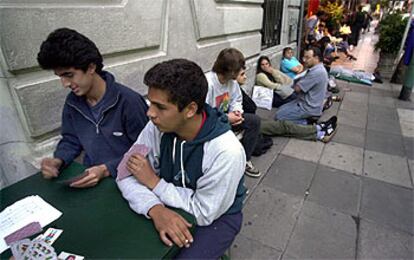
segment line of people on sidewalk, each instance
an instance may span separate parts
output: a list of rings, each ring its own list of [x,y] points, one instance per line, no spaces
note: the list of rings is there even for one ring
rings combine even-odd
[[[88,167],[86,176],[70,185],[75,188],[86,188],[95,186],[103,179],[110,176],[115,179],[122,194],[134,211],[152,220],[163,242],[169,246],[176,245],[182,248],[177,258],[219,258],[231,244],[242,227],[242,206],[246,191],[244,184],[244,174],[255,177],[262,175],[250,160],[260,142],[266,140],[263,136],[288,136],[311,140],[329,141],[336,129],[336,117],[313,125],[307,125],[307,119],[321,116],[328,78],[322,63],[321,52],[316,46],[307,49],[303,58],[305,67],[295,60],[290,48],[285,50],[283,68],[291,72],[288,76],[271,67],[269,58],[259,58],[256,83],[274,89],[275,105],[279,106],[274,120],[263,120],[255,114],[255,109],[244,109],[249,98],[239,87],[245,83],[245,59],[242,53],[234,48],[226,48],[219,53],[211,72],[204,73],[198,65],[186,59],[173,59],[156,64],[144,74],[144,83],[148,88],[148,104],[141,95],[116,81],[113,75],[103,69],[103,58],[95,44],[85,36],[69,28],[61,28],[51,33],[41,45],[37,60],[43,69],[52,70],[60,79],[63,86],[70,89],[63,107],[61,137],[52,158],[42,159],[41,170],[45,179],[57,178],[61,170],[83,153],[83,164]],[[127,158],[127,171],[132,175],[123,179],[117,178],[117,168],[124,156],[132,146],[138,144],[147,147],[149,152],[145,156],[137,153]],[[197,227],[193,235],[188,229],[192,226],[177,213],[169,208],[180,208],[196,217]],[[303,71],[304,67],[308,68],[303,77],[295,79],[295,75]],[[238,132],[242,133],[239,139],[234,134]]]

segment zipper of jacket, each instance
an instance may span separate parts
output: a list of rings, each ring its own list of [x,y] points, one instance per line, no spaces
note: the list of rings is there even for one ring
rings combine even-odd
[[[103,120],[104,116],[103,115],[97,123],[89,117],[83,113],[80,109],[70,103],[67,103],[68,105],[72,107],[79,112],[82,116],[93,124],[95,125],[96,130],[96,134],[99,134],[99,125],[102,120]],[[104,110],[103,110],[102,114],[103,114],[110,109],[116,105],[118,101],[119,97],[119,95],[118,95],[115,101],[112,105],[108,107]]]

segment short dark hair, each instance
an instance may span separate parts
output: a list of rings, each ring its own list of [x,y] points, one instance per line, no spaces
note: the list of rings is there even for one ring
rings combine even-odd
[[[150,88],[156,88],[167,92],[169,97],[169,102],[176,104],[180,112],[188,105],[192,102],[196,103],[198,107],[197,113],[199,113],[203,110],[208,90],[208,83],[202,70],[196,63],[185,59],[174,59],[166,61],[157,64],[147,71],[144,76],[144,83]]]
[[[37,56],[37,60],[40,66],[44,69],[69,68],[73,67],[76,69],[80,69],[86,72],[90,64],[96,64],[96,72],[100,73],[103,67],[103,58],[95,44],[90,39],[76,31],[68,28],[61,28],[50,33],[46,40],[41,44],[39,52]]]
[[[261,66],[261,62],[264,60],[268,61],[269,63],[270,64],[271,64],[270,59],[266,56],[260,56],[257,63],[256,74],[263,73],[267,74],[262,70]]]
[[[282,54],[284,58],[285,56],[285,55],[288,51],[293,50],[291,47],[286,47],[284,48]]]
[[[312,49],[313,53],[313,57],[318,57],[319,61],[322,62],[323,60],[323,56],[320,48],[316,46],[310,46],[306,48],[305,51],[311,51]]]
[[[244,66],[245,68],[245,59],[242,53],[238,50],[234,48],[226,48],[221,51],[218,56],[216,60],[212,69],[213,72],[227,76],[231,76],[235,77]]]

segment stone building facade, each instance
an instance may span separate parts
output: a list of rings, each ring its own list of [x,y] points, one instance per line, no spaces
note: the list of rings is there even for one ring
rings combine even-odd
[[[247,58],[249,82],[245,87],[249,92],[253,84],[257,58],[261,55],[269,55],[275,64],[279,62],[282,48],[288,46],[296,48],[296,38],[300,17],[301,0],[275,0],[281,7],[280,13],[281,21],[275,29],[279,30],[279,44],[263,47],[262,39],[265,11],[263,7],[268,0],[1,0],[0,5],[0,182],[0,189],[37,172],[40,159],[51,154],[58,140],[62,108],[68,90],[63,89],[58,78],[50,71],[42,71],[35,60],[41,43],[55,28],[66,27],[74,29],[84,34],[94,41],[104,56],[105,69],[114,73],[118,81],[145,95],[147,90],[142,82],[145,71],[158,62],[173,58],[185,58],[195,61],[206,71],[210,70],[217,54],[222,48],[233,47],[240,49]]]

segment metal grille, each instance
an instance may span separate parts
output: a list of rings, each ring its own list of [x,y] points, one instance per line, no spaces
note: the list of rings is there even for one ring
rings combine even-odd
[[[281,33],[282,29],[282,20],[283,12],[284,0],[265,0],[263,4],[264,13],[262,29],[261,34],[262,32],[262,49],[268,48],[276,45],[280,44]]]

